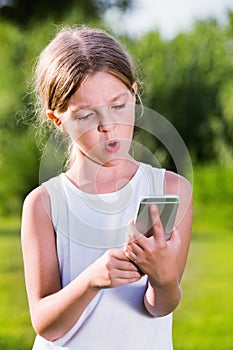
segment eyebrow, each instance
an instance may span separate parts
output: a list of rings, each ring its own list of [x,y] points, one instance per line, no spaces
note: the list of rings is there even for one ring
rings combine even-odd
[[[110,102],[114,102],[122,97],[124,97],[128,96],[128,92],[124,92],[122,93],[121,93],[110,100]]]
[[[70,109],[70,110],[72,114],[80,111],[81,110],[95,107],[96,106],[98,105],[89,105],[81,104],[76,107]],[[111,99],[110,99],[108,103],[113,103],[120,99],[120,98],[128,96],[128,92],[124,92],[122,93],[121,93],[115,96]]]

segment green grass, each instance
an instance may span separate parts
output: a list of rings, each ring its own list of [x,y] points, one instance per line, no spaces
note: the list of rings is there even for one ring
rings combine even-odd
[[[192,240],[189,258],[182,284],[183,294],[182,302],[174,314],[174,330],[173,334],[175,350],[194,350],[198,349],[203,350],[233,350],[233,301],[232,297],[233,283],[233,238],[229,235],[223,236],[209,233],[208,235],[194,235]]]
[[[232,296],[233,286],[233,188],[233,170],[224,170],[218,171],[218,167],[195,168],[194,187],[194,228],[188,261],[182,283],[183,297],[180,305],[174,313],[174,325],[173,330],[174,350],[233,350],[233,300]],[[0,298],[1,302],[0,311],[0,350],[31,350],[34,336],[29,317],[27,300],[25,291],[19,230],[20,222],[19,218],[13,219],[0,219]]]
[[[182,301],[174,314],[174,329],[173,334],[175,350],[233,350],[233,299],[232,295],[233,287],[233,177],[233,169],[226,169],[216,166],[194,168],[194,212],[193,233],[188,260],[182,283],[183,296]]]
[[[31,325],[28,311],[28,307],[24,283],[21,248],[20,244],[19,221],[17,218],[12,220],[1,220],[0,225],[0,299],[1,303],[0,312],[0,350],[27,350],[31,349],[34,336]]]

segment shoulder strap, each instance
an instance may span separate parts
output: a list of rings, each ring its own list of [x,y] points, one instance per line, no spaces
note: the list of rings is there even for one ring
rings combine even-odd
[[[59,229],[62,231],[67,229],[67,207],[65,197],[65,195],[62,183],[60,176],[56,176],[45,182],[41,184],[43,185],[41,186],[45,187],[49,194],[50,199],[51,209],[52,221],[55,229],[55,231],[58,226],[58,221],[59,223]]]
[[[149,190],[150,194],[163,194],[164,192],[164,183],[165,169],[153,167],[151,165],[142,163],[142,169],[146,177],[149,184]]]

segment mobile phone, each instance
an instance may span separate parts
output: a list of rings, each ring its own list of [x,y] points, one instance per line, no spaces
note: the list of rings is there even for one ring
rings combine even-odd
[[[141,198],[138,208],[135,220],[134,220],[137,228],[140,232],[148,237],[152,235],[151,231],[152,223],[149,209],[150,205],[154,204],[158,207],[159,214],[163,227],[166,238],[166,240],[169,240],[174,226],[176,216],[179,203],[179,196],[172,194],[165,194],[167,195],[146,196]]]

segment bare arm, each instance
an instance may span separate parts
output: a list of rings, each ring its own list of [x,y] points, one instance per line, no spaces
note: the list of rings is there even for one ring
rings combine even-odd
[[[123,251],[116,249],[112,249],[108,251],[85,270],[69,284],[65,287],[61,288],[60,274],[57,255],[54,229],[50,217],[50,208],[49,197],[46,191],[40,188],[36,188],[26,199],[24,203],[22,221],[22,246],[24,263],[26,286],[28,297],[30,310],[33,326],[36,332],[45,338],[52,341],[59,338],[72,328],[82,314],[85,309],[97,294],[101,288],[107,288],[130,283],[140,280],[141,276],[134,265],[127,259]]]
[[[131,223],[129,229],[132,239],[126,249],[126,253],[129,259],[133,260],[142,271],[148,275],[148,287],[144,298],[145,306],[150,313],[154,316],[159,317],[163,316],[174,310],[178,305],[181,298],[181,294],[180,283],[186,263],[191,234],[192,220],[192,190],[190,185],[187,180],[171,172],[167,172],[165,179],[165,193],[178,194],[180,198],[180,203],[174,229],[170,240],[166,241],[164,235],[163,228],[160,220],[157,220],[159,214],[156,207],[151,206],[151,217],[154,224],[152,230],[153,236],[148,238],[143,236],[137,231],[135,226]]]

